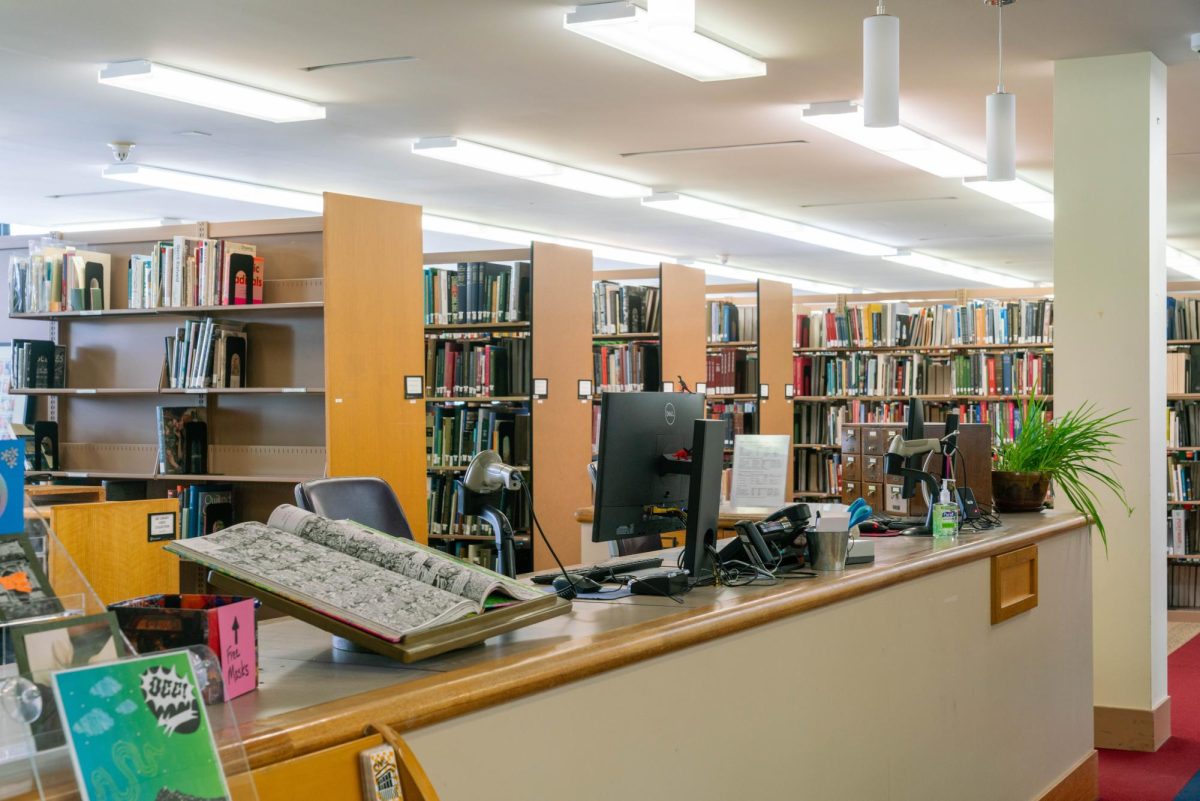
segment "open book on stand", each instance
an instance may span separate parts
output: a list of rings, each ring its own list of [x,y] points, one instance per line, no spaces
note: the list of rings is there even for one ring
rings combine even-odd
[[[418,634],[475,618],[480,622],[479,633],[489,631],[488,621],[526,617],[520,626],[536,621],[528,616],[534,612],[537,620],[567,611],[556,596],[411,541],[382,534],[350,521],[335,521],[283,504],[274,511],[266,524],[245,522],[213,534],[168,544],[169,551],[287,602],[285,611],[308,610],[319,616],[305,615],[304,620],[340,634],[344,632],[323,622],[320,617],[351,627],[385,643],[397,644]],[[458,637],[453,648],[468,644]],[[271,601],[261,592],[255,593],[267,603]]]

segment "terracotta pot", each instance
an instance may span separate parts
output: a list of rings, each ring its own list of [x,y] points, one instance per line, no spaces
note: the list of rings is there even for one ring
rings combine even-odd
[[[992,490],[995,507],[998,512],[1021,512],[1038,511],[1043,508],[1049,489],[1051,478],[1050,473],[1034,472],[1018,472],[992,471]]]

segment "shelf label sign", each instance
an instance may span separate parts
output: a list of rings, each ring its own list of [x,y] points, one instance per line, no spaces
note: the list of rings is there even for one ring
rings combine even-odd
[[[532,396],[534,400],[543,400],[548,398],[548,379],[542,378],[534,378],[532,382],[533,389]]]
[[[164,512],[148,514],[147,542],[156,542],[176,539],[176,512]]]
[[[424,376],[420,375],[405,375],[405,399],[422,399],[424,392]]]

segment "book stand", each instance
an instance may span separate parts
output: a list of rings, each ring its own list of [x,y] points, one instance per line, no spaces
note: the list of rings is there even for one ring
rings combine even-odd
[[[3,662],[0,666],[0,800],[45,801],[87,798],[77,779],[51,686],[20,676],[13,648],[13,633],[27,626],[30,631],[38,626],[107,611],[55,534],[46,526],[46,519],[26,495],[25,529],[46,575],[51,576],[50,587],[58,602],[58,611],[23,619],[0,622]],[[230,801],[257,801],[257,794],[232,707],[229,703],[205,704],[205,711],[230,792]],[[213,682],[221,683],[221,668],[217,656],[205,646],[186,648],[201,694]],[[135,775],[132,761],[113,769],[114,792],[130,787]],[[125,637],[118,634],[127,659],[137,658]]]

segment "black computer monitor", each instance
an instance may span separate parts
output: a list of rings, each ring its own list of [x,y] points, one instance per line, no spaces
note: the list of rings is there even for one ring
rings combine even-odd
[[[908,413],[906,425],[903,434],[903,438],[908,441],[921,439],[925,438],[923,401],[916,397],[910,397],[908,404]],[[905,499],[912,498],[920,485],[920,480],[910,474],[904,477],[902,488],[901,497]],[[922,454],[906,458],[903,466],[915,470],[922,470],[925,458]]]
[[[683,567],[689,572],[691,584],[710,584],[714,578],[714,560],[721,494],[721,481],[724,464],[725,422],[718,420],[695,420],[693,430],[693,443]]]
[[[602,395],[598,463],[592,541],[602,542],[648,535],[662,531],[662,521],[646,521],[644,511],[647,506],[685,508],[689,499],[690,463],[687,459],[672,463],[668,457],[692,449],[695,421],[704,419],[704,397],[698,394],[650,392],[606,393]]]

